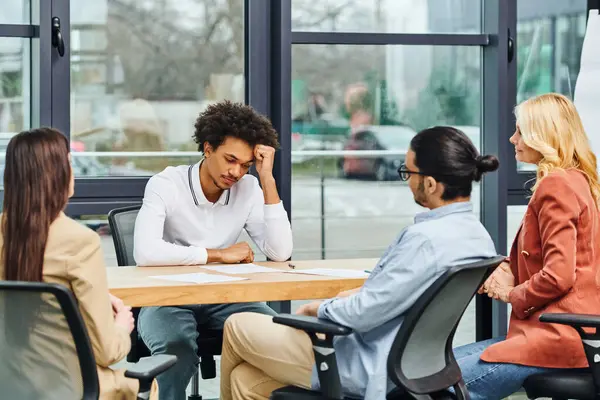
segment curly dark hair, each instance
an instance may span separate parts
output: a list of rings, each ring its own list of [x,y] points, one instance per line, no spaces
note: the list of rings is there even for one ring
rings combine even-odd
[[[255,111],[252,107],[241,103],[235,103],[226,100],[209,106],[200,114],[195,123],[194,141],[198,144],[198,151],[204,152],[204,143],[208,142],[214,150],[222,144],[226,137],[234,137],[243,140],[253,147],[258,144],[269,146],[276,149],[279,147],[278,136],[269,119]]]

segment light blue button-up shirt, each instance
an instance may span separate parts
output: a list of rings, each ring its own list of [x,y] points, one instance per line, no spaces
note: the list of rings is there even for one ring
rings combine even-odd
[[[342,385],[346,394],[362,395],[366,400],[384,400],[386,394],[395,387],[387,375],[387,357],[405,314],[430,285],[451,266],[474,262],[497,255],[492,239],[473,211],[471,203],[461,202],[452,204],[419,214],[415,218],[415,224],[404,229],[385,252],[359,292],[349,297],[326,300],[319,308],[318,317],[330,320],[353,329],[354,334],[334,338],[334,346]],[[313,369],[313,388],[319,388],[319,384],[316,369]]]

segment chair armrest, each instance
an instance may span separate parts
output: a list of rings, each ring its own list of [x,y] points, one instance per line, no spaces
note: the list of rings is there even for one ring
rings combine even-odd
[[[313,349],[318,376],[324,398],[331,399],[344,399],[337,363],[333,341],[334,336],[348,335],[354,331],[349,328],[327,320],[301,315],[281,314],[273,317],[273,322],[279,324],[288,326],[296,329],[305,331],[310,338],[313,345]],[[317,334],[325,334],[324,338]]]
[[[539,320],[542,322],[560,324],[569,326],[576,330],[580,336],[585,354],[588,362],[589,368],[593,378],[594,386],[597,392],[600,388],[600,366],[599,359],[600,355],[599,351],[600,337],[600,315],[559,313],[545,313],[540,316]],[[594,328],[593,332],[585,331],[584,328]]]
[[[177,356],[166,354],[161,354],[153,356],[140,358],[138,362],[130,366],[125,372],[125,377],[137,379],[141,381],[150,381],[160,374],[174,365],[177,360]]]
[[[284,325],[304,331],[308,333],[322,333],[337,336],[343,336],[351,334],[353,330],[349,328],[330,321],[313,317],[301,315],[281,314],[273,317],[273,322]]]
[[[600,315],[579,314],[559,313],[546,313],[541,315],[539,319],[541,322],[558,324],[567,325],[578,328],[583,327],[587,327],[600,328]]]

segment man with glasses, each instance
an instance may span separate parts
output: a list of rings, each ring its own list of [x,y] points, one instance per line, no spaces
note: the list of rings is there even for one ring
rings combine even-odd
[[[416,216],[414,225],[404,228],[384,253],[362,288],[340,293],[336,298],[303,305],[296,313],[325,319],[353,328],[354,334],[336,338],[334,344],[342,386],[347,395],[359,395],[368,399],[383,399],[394,385],[387,377],[386,362],[391,346],[406,313],[423,292],[450,266],[479,261],[496,255],[494,243],[474,212],[470,200],[473,181],[479,181],[484,173],[496,170],[499,164],[495,156],[481,156],[465,133],[450,127],[435,127],[422,131],[413,138],[403,166],[399,169],[400,179],[407,181],[415,201],[429,210]],[[285,385],[319,388],[319,384],[315,370],[311,341],[306,333],[281,325],[274,324],[271,317],[253,313],[240,313],[226,320],[221,366],[221,400],[267,399],[271,391]]]

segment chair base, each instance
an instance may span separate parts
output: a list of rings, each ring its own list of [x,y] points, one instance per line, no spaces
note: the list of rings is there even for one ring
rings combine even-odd
[[[148,400],[150,397],[151,389],[152,385],[152,381],[139,380],[139,387],[137,396],[137,400]]]
[[[566,372],[562,371],[551,372],[532,375],[526,379],[523,385],[529,399],[550,398],[557,400],[564,399],[591,400],[596,400],[599,398],[596,394],[592,375],[590,371],[585,369]]]
[[[287,386],[273,391],[270,397],[270,400],[335,400],[325,396],[321,393],[317,391],[308,390],[294,386]]]
[[[286,386],[272,392],[270,400],[335,400],[325,396],[320,392],[301,388],[293,386]],[[447,391],[441,392],[430,396],[426,395],[420,396],[413,396],[400,389],[393,389],[386,397],[387,400],[412,400],[425,398],[435,400],[453,400],[457,398],[451,393]],[[344,397],[344,400],[360,400],[360,397]]]
[[[191,384],[192,386],[191,390],[191,394],[188,396],[188,400],[202,400],[202,396],[199,393],[199,372],[197,369],[192,378]]]

